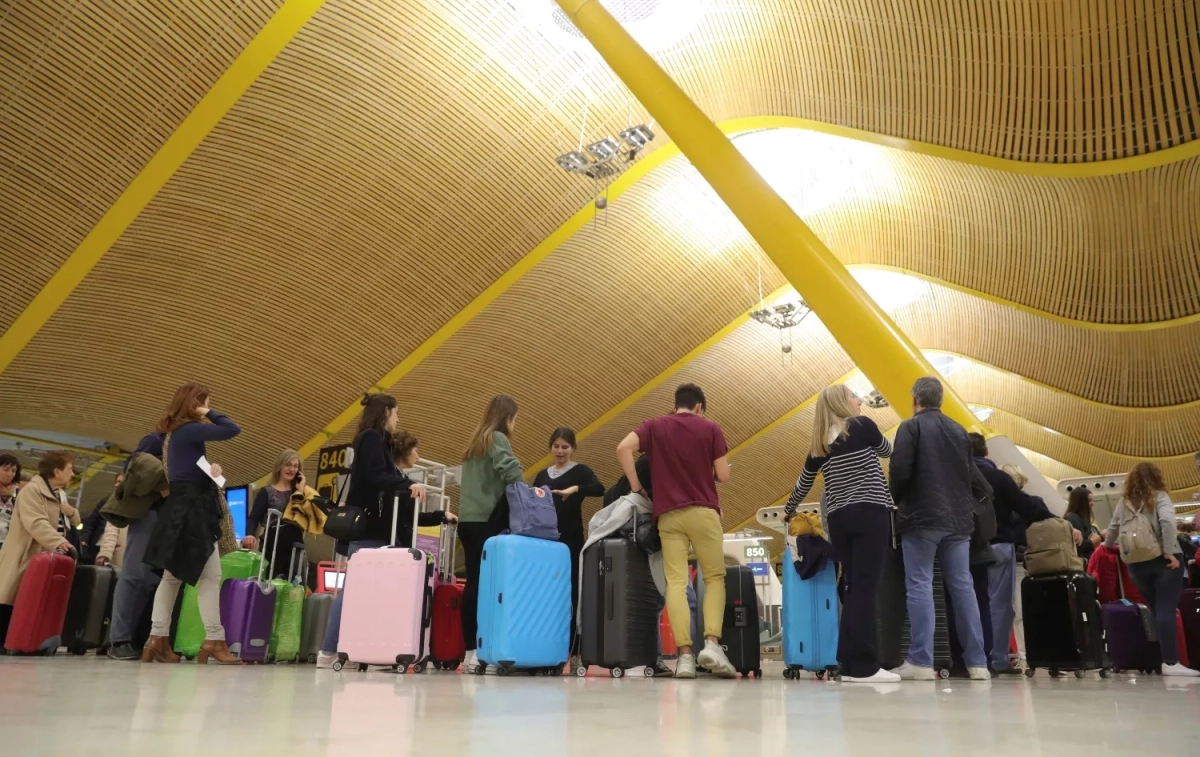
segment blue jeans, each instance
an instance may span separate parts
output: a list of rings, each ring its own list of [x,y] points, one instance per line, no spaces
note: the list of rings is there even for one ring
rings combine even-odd
[[[348,578],[348,574],[343,581],[342,591],[338,592],[333,603],[328,620],[325,636],[320,649],[324,652],[332,653],[337,651],[340,633],[340,625],[344,593]],[[379,540],[364,540],[349,543],[347,553],[348,559],[361,549],[379,548],[385,546],[386,542]]]
[[[147,605],[154,596],[161,579],[160,575],[143,562],[144,554],[153,534],[158,518],[158,511],[151,509],[140,520],[130,523],[126,533],[126,547],[114,594],[109,637],[113,645],[133,643],[140,621]]]
[[[1016,580],[1015,546],[1011,543],[998,543],[991,546],[998,561],[988,568],[988,594],[991,618],[984,621],[991,623],[992,629],[993,648],[989,651],[992,668],[997,671],[1009,669],[1009,642],[1015,616],[1014,603],[1014,595]]]
[[[1175,570],[1169,568],[1165,557],[1158,557],[1148,561],[1128,564],[1130,575],[1155,617],[1163,661],[1167,665],[1179,664],[1176,612],[1182,592],[1185,573],[1182,556],[1177,554],[1180,564]]]
[[[915,666],[929,668],[933,667],[933,650],[935,614],[932,592],[934,559],[940,563],[946,588],[951,598],[958,636],[964,647],[965,664],[970,668],[987,666],[987,656],[983,648],[982,626],[969,565],[969,539],[965,536],[953,536],[946,532],[923,530],[914,530],[903,533],[902,543],[911,634],[908,662]]]

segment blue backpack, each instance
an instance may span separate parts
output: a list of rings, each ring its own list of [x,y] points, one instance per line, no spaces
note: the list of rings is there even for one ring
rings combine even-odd
[[[506,493],[509,506],[509,527],[512,534],[546,540],[557,541],[559,537],[557,514],[551,489],[542,487],[531,487],[523,482],[517,482],[507,486]]]

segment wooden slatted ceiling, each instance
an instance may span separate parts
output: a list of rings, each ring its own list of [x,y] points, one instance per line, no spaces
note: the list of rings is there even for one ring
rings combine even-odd
[[[6,4],[0,15],[0,250],[4,251],[6,296],[0,299],[0,332],[10,324],[280,4],[280,0],[209,0],[193,3],[23,0]]]
[[[958,393],[974,402],[1000,409],[1118,453],[1131,456],[1160,457],[1191,453],[1200,448],[1200,404],[1154,408],[1129,408],[1091,403],[1013,374],[971,361],[966,361],[951,374],[950,382]]]
[[[851,0],[833,4],[816,0],[712,1],[695,31],[674,46],[655,53],[662,66],[718,121],[740,113],[792,113],[813,119],[1020,160],[1062,162],[1089,161],[1139,154],[1195,139],[1200,105],[1195,63],[1199,58],[1200,13],[1191,2],[1155,0],[1133,4],[1119,0],[1054,0],[1033,4],[1020,0],[995,0],[967,4],[936,0]],[[488,52],[552,99],[560,80],[572,79],[595,95],[595,117],[604,118],[612,99],[624,115],[619,87],[595,55],[563,55],[559,50],[531,46],[520,15],[480,0],[442,0],[429,3],[445,18],[475,38]]]
[[[578,77],[570,58],[515,27],[511,11],[479,4],[329,3],[257,84],[0,381],[0,414],[110,436],[129,445],[148,428],[177,381],[194,377],[213,384],[216,400],[250,430],[229,448],[230,472],[247,478],[280,448],[305,438],[583,203],[591,188],[562,175],[539,146],[573,142],[572,125],[591,87],[596,127],[609,134],[625,121],[627,104],[607,72]],[[740,78],[743,69],[812,52],[784,21],[842,23],[814,4],[786,10],[765,5],[740,15],[719,10],[691,40],[663,57],[716,117],[766,112],[796,113],[989,152],[987,140],[969,141],[950,115],[938,115],[941,132],[922,120],[891,120],[885,129],[869,114],[897,109],[872,98],[904,92],[906,114],[931,114],[930,81],[898,69],[889,86],[903,79],[906,89],[866,89],[853,118],[836,118],[812,104],[838,101],[844,90],[821,72],[846,62],[826,49],[820,66],[782,65],[778,71]],[[653,241],[617,226],[612,215],[588,254],[642,261],[629,275],[660,284],[672,233],[696,251],[710,248],[713,235],[652,227]],[[665,308],[646,318],[662,341],[643,369],[650,375],[695,344],[708,326],[678,325]],[[689,277],[679,299],[709,304],[699,318],[726,318],[746,305],[722,300],[734,284]],[[914,26],[889,5],[861,4],[855,20],[911,42]],[[515,328],[532,334],[553,316],[525,313],[452,373],[455,381],[494,353]],[[583,301],[576,273],[587,268],[556,263],[564,273],[542,293],[547,312]],[[423,436],[450,450],[462,443],[440,429],[473,424],[477,406],[447,410]],[[578,350],[612,358],[611,342],[629,332],[626,324],[571,335]],[[1125,389],[1119,383],[1095,391],[1150,402],[1187,392],[1175,386]],[[631,286],[628,279],[613,280],[597,308],[621,308]],[[1165,172],[1145,171],[1140,184],[1115,185],[1113,192],[1162,182],[1164,197],[1175,187]],[[966,23],[931,6],[918,27],[924,29]],[[422,406],[441,402],[446,383],[407,399]],[[1047,253],[1013,248],[1005,258],[1008,268]],[[80,344],[80,334],[133,334],[136,341],[100,340]],[[1013,353],[985,359],[1018,369],[1029,356]],[[981,29],[1008,29],[1006,16],[972,21]],[[510,44],[508,57],[492,55],[491,43],[503,37]],[[518,50],[535,62],[524,68],[505,65]],[[1029,121],[1027,133],[1006,125],[1012,134],[1045,133],[1045,124]],[[523,379],[495,373],[493,385],[522,383]],[[1163,219],[1148,216],[1130,221],[1155,228]],[[721,37],[722,24],[752,24]],[[1117,310],[1124,315],[1137,295],[1129,294]],[[601,370],[592,369],[587,379],[608,382]],[[65,355],[82,371],[63,372]],[[994,211],[979,206],[975,226]],[[727,238],[722,245],[738,251],[739,239]],[[912,235],[931,236],[929,228],[913,228]],[[1021,26],[1024,39],[1043,38]]]

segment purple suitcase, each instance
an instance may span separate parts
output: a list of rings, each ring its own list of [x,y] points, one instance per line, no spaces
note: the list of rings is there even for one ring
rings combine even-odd
[[[1124,600],[1104,604],[1102,610],[1106,647],[1111,660],[1111,666],[1114,672],[1127,671],[1153,672],[1161,669],[1163,662],[1155,628],[1155,620],[1150,610],[1145,606]]]
[[[258,576],[253,579],[229,579],[222,584],[220,596],[220,614],[225,629],[226,641],[231,653],[238,655],[243,662],[266,662],[273,627],[275,604],[275,586],[269,581],[262,580],[267,561],[261,559]],[[267,515],[266,529],[269,533],[271,515],[279,519],[278,511],[270,510]]]

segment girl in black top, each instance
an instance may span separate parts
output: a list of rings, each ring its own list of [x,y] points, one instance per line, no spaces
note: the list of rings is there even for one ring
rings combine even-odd
[[[582,513],[583,500],[588,497],[602,497],[606,490],[590,467],[571,460],[576,448],[576,435],[572,429],[562,426],[553,432],[549,443],[554,463],[538,473],[533,482],[534,487],[549,488],[552,492],[558,517],[559,541],[570,548],[572,564],[572,608],[570,630],[570,648],[575,651],[575,612],[579,591],[578,582],[580,554],[585,540]],[[569,670],[576,670],[581,663],[573,653]]]
[[[412,508],[425,505],[426,489],[406,476],[398,466],[409,467],[416,463],[418,455],[416,438],[404,432],[394,437],[398,418],[397,404],[394,397],[384,394],[366,395],[362,400],[363,410],[353,448],[353,456],[346,505],[361,508],[367,516],[366,534],[363,539],[350,542],[347,554],[348,559],[359,549],[384,547],[391,543],[392,522],[396,494],[401,495],[396,530],[396,545],[412,544]],[[332,667],[337,652],[345,584],[338,594],[331,609],[324,639],[317,662],[317,667]],[[439,525],[445,522],[457,522],[456,516],[444,511],[420,514],[418,525]]]

